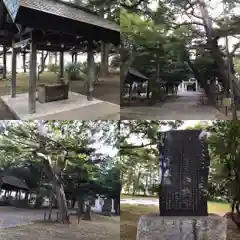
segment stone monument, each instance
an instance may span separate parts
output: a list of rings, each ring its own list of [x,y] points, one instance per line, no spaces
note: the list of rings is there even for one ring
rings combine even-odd
[[[112,211],[112,199],[106,198],[105,197],[103,206],[102,210],[102,213],[100,214],[107,216],[111,216],[112,214],[111,209]]]
[[[160,214],[152,214],[141,217],[138,224],[137,236],[137,240],[210,240],[226,240],[227,219],[221,216],[208,214],[207,205],[207,189],[210,160],[206,138],[206,132],[199,130],[180,130],[178,131],[170,131],[159,134],[160,170],[160,185],[159,200]]]

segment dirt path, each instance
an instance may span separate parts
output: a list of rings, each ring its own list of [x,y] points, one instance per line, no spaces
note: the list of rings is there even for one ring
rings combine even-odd
[[[21,225],[25,225],[29,224],[33,221],[39,220],[43,220],[45,210],[40,210],[22,209],[10,207],[0,207],[0,229],[3,228],[15,227]],[[53,211],[53,215],[54,217],[54,212],[56,211]]]
[[[204,105],[199,105],[198,100],[201,93],[191,92],[180,92],[176,98],[169,101],[163,104],[158,104],[152,107],[121,107],[121,119],[136,119],[140,120],[142,119],[163,120],[171,120],[169,119],[182,120],[229,120],[225,116],[212,106]]]

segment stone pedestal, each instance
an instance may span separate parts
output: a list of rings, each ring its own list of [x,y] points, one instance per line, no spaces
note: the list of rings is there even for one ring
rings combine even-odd
[[[227,230],[227,218],[216,215],[210,215],[206,217],[163,217],[156,214],[152,214],[150,215],[142,216],[139,221],[138,225],[137,234],[137,240],[211,240],[226,240]]]

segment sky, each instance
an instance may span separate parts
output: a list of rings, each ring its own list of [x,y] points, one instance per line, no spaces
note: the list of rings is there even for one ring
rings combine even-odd
[[[119,149],[114,148],[107,144],[99,141],[97,141],[94,145],[93,143],[93,147],[97,149],[98,152],[103,154],[107,154],[111,157],[115,156],[117,154],[118,150]],[[187,127],[192,127],[199,123],[200,122],[205,122],[207,121],[195,120],[185,120],[183,124],[179,129],[184,129]],[[137,145],[141,145],[143,141],[142,140],[141,138],[134,136],[133,135],[130,139],[130,142],[134,143]],[[168,128],[170,127],[164,126],[162,127],[162,131],[166,131],[170,129]]]
[[[178,128],[179,130],[184,129],[187,127],[192,127],[199,123],[200,122],[204,122],[206,121],[196,120],[186,120],[182,126]],[[169,130],[169,127],[168,126],[164,126],[163,125],[162,130],[165,131]]]
[[[203,122],[207,122],[202,120],[187,120],[185,121],[184,121],[183,125],[180,125],[182,126],[177,129],[181,130],[184,129],[188,127],[192,127],[199,123]],[[143,139],[138,136],[131,136],[131,139],[130,137],[129,142],[133,143],[137,145],[141,145],[142,143],[146,144],[147,142],[148,141],[143,141]],[[161,131],[166,131],[170,130],[170,127],[166,126],[162,126]],[[210,121],[209,121],[208,122],[212,122]]]
[[[118,149],[106,144],[107,143],[101,142],[97,142],[91,146],[94,148],[95,148],[97,153],[101,153],[102,154],[110,156],[108,157],[113,157],[117,155],[118,151]]]

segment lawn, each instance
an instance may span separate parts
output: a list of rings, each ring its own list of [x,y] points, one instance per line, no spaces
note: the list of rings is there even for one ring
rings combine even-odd
[[[136,199],[134,198],[139,198],[144,199],[142,198],[158,199],[158,196],[144,196],[138,195],[134,196],[127,194],[121,194],[121,196],[119,196],[123,199],[130,198]]]
[[[140,216],[150,213],[157,212],[159,211],[158,206],[150,205],[137,205],[121,204],[121,240],[135,240],[136,238],[137,226]],[[222,203],[209,202],[208,205],[209,213],[216,213],[221,214],[229,211],[230,208],[228,204]],[[230,220],[228,222],[228,233],[227,240],[239,240],[240,238],[240,232],[236,227],[234,223]]]
[[[120,217],[109,217],[93,214],[92,221],[85,221],[81,220],[79,225],[76,223],[76,219],[73,215],[71,218],[72,224],[68,225],[46,222],[36,222],[30,225],[21,226],[13,228],[1,229],[0,234],[0,239],[3,240],[70,240],[113,240],[120,240],[119,232],[120,230]]]
[[[17,76],[17,82],[16,80],[17,88],[17,93],[23,93],[28,91],[28,74],[24,73],[18,73]],[[42,84],[51,84],[57,83],[57,75],[54,75],[56,74],[50,72],[46,72],[46,73],[40,75],[40,79],[39,83]],[[0,81],[0,93],[1,97],[3,95],[9,94],[10,90],[11,83],[12,82],[4,80],[6,81]]]
[[[230,205],[224,202],[213,202],[209,201],[208,204],[208,209],[210,213],[224,213],[230,211]],[[158,199],[158,196],[134,196],[125,194],[121,194],[121,199],[152,199]]]

